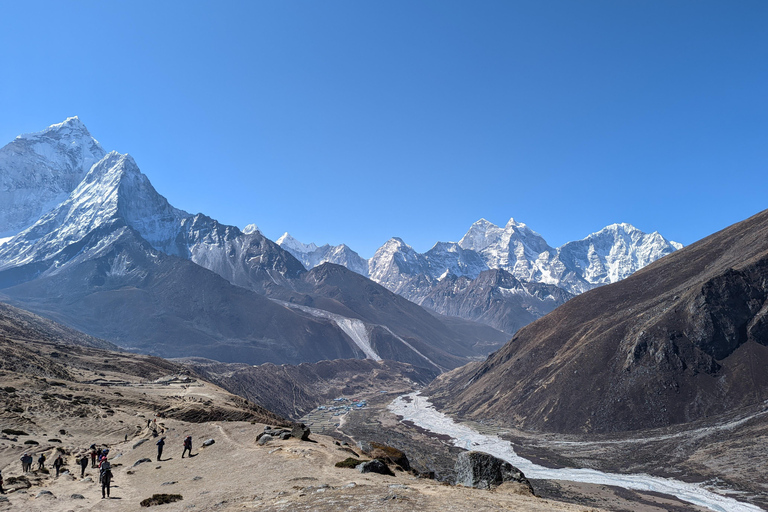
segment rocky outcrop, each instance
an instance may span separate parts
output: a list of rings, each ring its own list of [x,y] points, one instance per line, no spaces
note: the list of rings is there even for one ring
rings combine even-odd
[[[507,482],[512,482],[521,484],[529,489],[532,495],[534,490],[521,471],[509,463],[492,455],[483,452],[473,451],[469,451],[460,453],[455,466],[456,484],[481,489],[490,489]]]
[[[376,459],[364,462],[355,467],[361,473],[374,473],[392,476],[394,476],[394,474],[385,463],[379,460]]]
[[[377,459],[389,464],[396,466],[405,471],[410,471],[411,467],[408,459],[405,453],[393,447],[375,442],[360,441],[358,445],[361,451],[373,459]]]

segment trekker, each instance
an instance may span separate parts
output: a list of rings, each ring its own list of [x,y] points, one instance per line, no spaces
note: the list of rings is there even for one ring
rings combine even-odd
[[[64,462],[61,455],[59,455],[55,460],[53,464],[54,467],[56,471],[56,476],[58,479],[60,472],[62,465],[63,467]]]
[[[164,436],[160,438],[160,440],[156,442],[157,448],[157,461],[161,460],[162,453],[165,442],[166,437]]]
[[[184,449],[181,458],[184,458],[185,453],[189,452],[188,453],[190,457],[192,456],[191,452],[192,444],[192,440],[191,436],[186,436],[183,442]]]
[[[79,461],[81,469],[81,478],[84,478],[84,474],[86,469],[88,465],[88,454],[86,454],[82,456],[82,457]]]
[[[22,465],[22,470],[24,473],[32,471],[31,470],[33,460],[32,456],[27,453],[26,453],[20,458]]]
[[[111,482],[113,475],[111,471],[111,465],[106,459],[101,463],[100,477],[100,481],[102,488],[102,499],[109,498],[110,494],[110,490]]]
[[[38,463],[38,471],[42,471],[44,469],[44,465],[46,458],[44,454],[41,454],[37,461]]]
[[[95,446],[92,445],[90,454],[91,460],[91,467],[94,468],[96,467],[97,456],[97,452],[96,451]]]
[[[99,463],[99,480],[100,484],[103,476],[105,471],[109,469],[111,469],[111,465],[107,460],[103,455]]]

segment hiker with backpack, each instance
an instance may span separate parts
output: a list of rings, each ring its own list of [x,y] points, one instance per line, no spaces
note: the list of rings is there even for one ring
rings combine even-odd
[[[184,449],[181,458],[184,458],[185,453],[188,453],[190,457],[192,456],[191,452],[192,444],[192,439],[190,435],[186,436],[183,442]]]
[[[87,454],[83,455],[79,462],[81,469],[81,478],[84,478],[85,471],[88,465],[88,454],[86,453]]]
[[[165,442],[166,437],[164,436],[160,438],[160,440],[156,442],[157,448],[157,461],[161,461],[161,458],[163,449]]]
[[[102,499],[109,498],[110,494],[110,490],[111,482],[113,475],[111,471],[111,464],[104,457],[101,463],[100,468],[100,481],[102,488]]]
[[[61,455],[58,455],[53,464],[54,467],[56,471],[56,477],[58,478],[60,473],[61,467],[62,467],[64,463],[63,459]]]
[[[38,471],[40,471],[44,470],[45,466],[44,466],[46,458],[44,454],[41,454],[37,461],[38,463]]]

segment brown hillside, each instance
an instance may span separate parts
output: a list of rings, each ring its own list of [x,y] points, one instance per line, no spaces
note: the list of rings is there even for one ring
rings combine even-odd
[[[562,432],[600,432],[623,431],[688,422],[760,402],[768,397],[768,210],[663,258],[619,283],[595,289],[575,298],[524,329],[485,362],[468,365],[439,378],[426,391],[446,411],[473,418],[492,418],[529,429]]]

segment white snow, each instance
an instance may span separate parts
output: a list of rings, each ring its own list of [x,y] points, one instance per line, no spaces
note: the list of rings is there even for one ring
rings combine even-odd
[[[565,468],[553,469],[538,465],[517,455],[509,442],[498,437],[481,434],[467,426],[455,422],[449,417],[435,410],[428,400],[417,393],[397,397],[388,407],[389,410],[424,429],[451,437],[455,446],[470,450],[485,452],[507,461],[521,470],[529,478],[556,480],[563,480],[621,487],[629,489],[662,493],[675,496],[681,500],[719,512],[761,512],[761,508],[726,497],[706,489],[703,485],[656,477],[644,474],[612,474],[589,469]]]
[[[371,345],[367,327],[365,323],[358,319],[352,319],[323,310],[300,305],[282,301],[275,301],[287,307],[296,309],[312,315],[316,317],[329,319],[333,321],[348,335],[361,351],[365,354],[367,359],[372,359],[380,362],[381,357],[377,354]]]
[[[1,246],[13,238],[14,237],[3,237],[5,238],[0,238],[0,246]]]
[[[287,251],[299,260],[308,270],[327,262],[344,266],[350,270],[367,277],[368,275],[368,262],[357,254],[357,253],[344,244],[333,246],[326,244],[318,247],[315,243],[305,244],[299,241],[286,232],[275,242],[282,248]]]
[[[242,231],[245,234],[251,234],[259,232],[259,227],[255,224],[251,223],[251,224],[246,225]]]

